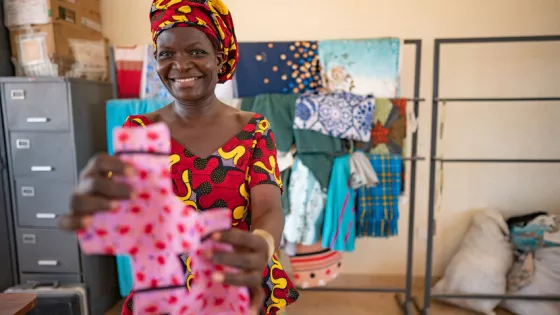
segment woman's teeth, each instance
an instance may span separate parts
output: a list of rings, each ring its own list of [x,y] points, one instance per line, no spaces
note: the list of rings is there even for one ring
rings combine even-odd
[[[180,79],[175,79],[176,82],[189,82],[194,81],[199,79],[195,77],[192,78]]]

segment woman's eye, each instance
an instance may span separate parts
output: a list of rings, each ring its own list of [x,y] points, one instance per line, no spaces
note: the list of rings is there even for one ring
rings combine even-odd
[[[203,55],[207,53],[203,50],[199,49],[196,49],[191,51],[191,55],[197,56],[198,55]]]
[[[171,56],[171,53],[167,51],[162,51],[158,53],[158,57],[163,58],[165,58]]]

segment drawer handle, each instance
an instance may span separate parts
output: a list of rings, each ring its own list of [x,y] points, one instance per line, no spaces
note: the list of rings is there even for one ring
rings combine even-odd
[[[25,187],[21,187],[21,193],[23,197],[31,197],[35,196],[35,194],[34,187],[30,187],[24,186]]]
[[[39,260],[37,262],[39,266],[56,266],[58,265],[58,261],[54,260]]]
[[[53,213],[37,213],[36,216],[37,219],[56,219],[57,215]]]
[[[16,139],[16,148],[19,149],[29,149],[30,147],[30,140],[28,139]]]
[[[11,90],[10,92],[12,101],[13,100],[24,100],[25,98],[25,94],[24,90]]]
[[[32,172],[49,172],[53,171],[54,168],[51,166],[32,166],[31,169]]]
[[[26,244],[35,244],[36,242],[36,238],[35,234],[24,234],[22,235],[23,243]]]
[[[49,121],[49,119],[45,117],[29,117],[25,120],[29,123],[45,123]]]

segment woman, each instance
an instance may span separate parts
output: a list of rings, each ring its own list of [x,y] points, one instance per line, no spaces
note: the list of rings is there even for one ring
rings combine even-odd
[[[232,20],[227,7],[219,0],[153,0],[150,17],[159,77],[176,101],[150,114],[128,117],[124,127],[139,127],[158,122],[165,122],[171,131],[171,172],[175,194],[200,211],[225,206],[233,211],[233,229],[217,233],[214,238],[235,247],[234,253],[218,252],[207,253],[214,263],[235,267],[243,272],[213,274],[214,281],[232,285],[249,287],[252,296],[251,307],[255,314],[274,314],[298,298],[298,294],[279,262],[272,254],[279,245],[284,225],[281,197],[282,185],[276,160],[276,144],[267,119],[257,114],[237,110],[218,101],[214,93],[216,85],[232,78],[238,57],[237,44]],[[71,213],[61,219],[61,227],[76,231],[87,226],[93,213],[109,209],[112,201],[131,197],[129,188],[113,181],[108,174],[130,174],[134,172],[116,157],[100,154],[92,159],[82,172],[80,181],[71,199]],[[190,258],[182,256],[187,270],[187,288],[196,280],[196,275],[190,274]],[[132,293],[127,299],[122,314],[132,314]]]

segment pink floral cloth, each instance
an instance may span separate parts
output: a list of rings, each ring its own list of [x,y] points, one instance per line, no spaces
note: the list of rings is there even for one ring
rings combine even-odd
[[[117,207],[106,212],[93,215],[93,224],[88,229],[78,232],[78,236],[82,250],[85,254],[118,255],[127,254],[131,256],[135,278],[134,285],[134,314],[183,314],[188,315],[249,314],[249,294],[247,288],[232,287],[215,283],[210,279],[213,271],[224,271],[224,267],[212,263],[202,256],[203,251],[211,248],[232,251],[231,246],[215,242],[211,239],[204,240],[210,233],[231,228],[231,211],[227,209],[216,209],[199,213],[192,208],[185,206],[173,193],[169,168],[170,136],[167,126],[160,123],[141,128],[116,128],[113,136],[115,153],[120,155],[121,159],[134,167],[137,171],[134,178],[127,179],[115,176],[115,180],[128,182],[133,188],[133,196],[131,200],[120,201]],[[192,267],[197,276],[197,281],[193,285],[190,292],[186,289],[184,272],[179,255],[185,252],[192,256]]]

